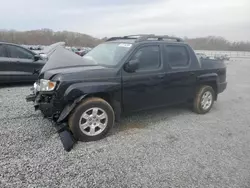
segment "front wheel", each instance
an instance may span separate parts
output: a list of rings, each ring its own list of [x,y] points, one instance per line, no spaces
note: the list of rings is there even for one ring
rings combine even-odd
[[[194,112],[198,113],[199,114],[204,114],[209,112],[213,105],[215,97],[215,93],[212,87],[211,86],[203,85],[198,90],[195,97],[193,106]]]
[[[80,103],[71,114],[68,121],[69,125],[70,128],[74,136],[77,140],[84,141],[93,141],[101,139],[107,134],[112,127],[114,123],[115,118],[113,109],[108,102],[100,98],[89,98]]]

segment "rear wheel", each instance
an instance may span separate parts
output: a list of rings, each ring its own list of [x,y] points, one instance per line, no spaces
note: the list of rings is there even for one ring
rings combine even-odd
[[[77,106],[71,115],[70,115],[68,123],[71,130],[74,136],[77,140],[84,141],[93,141],[101,139],[105,136],[112,127],[114,123],[115,115],[114,117],[114,112],[112,108],[109,103],[104,100],[100,98],[90,98],[85,100]]]
[[[215,97],[215,93],[212,87],[211,86],[203,85],[198,90],[195,97],[193,105],[193,109],[196,113],[200,114],[204,114],[208,112],[209,112],[213,105]]]

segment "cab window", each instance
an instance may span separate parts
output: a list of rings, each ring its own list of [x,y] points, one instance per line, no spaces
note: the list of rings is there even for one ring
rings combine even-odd
[[[134,54],[131,60],[138,60],[139,62],[139,69],[137,70],[154,70],[160,67],[160,50],[159,46],[155,45],[151,45],[153,46],[148,46],[142,47]]]

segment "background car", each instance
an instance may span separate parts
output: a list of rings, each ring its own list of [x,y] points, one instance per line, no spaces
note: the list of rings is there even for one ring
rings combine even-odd
[[[81,51],[76,51],[75,53],[81,56],[87,55],[86,54],[90,51],[88,50],[79,50]]]
[[[209,58],[206,54],[202,53],[196,53],[196,56],[201,59],[209,59]]]
[[[224,57],[225,60],[229,61],[230,59],[229,55],[225,54]]]
[[[30,50],[18,45],[9,43],[0,42],[0,83],[21,82],[33,82],[38,79],[38,74],[41,69],[45,64],[46,60],[44,59],[38,54]]]
[[[224,60],[229,61],[230,59],[230,57],[226,54],[217,54],[213,57],[217,60]]]

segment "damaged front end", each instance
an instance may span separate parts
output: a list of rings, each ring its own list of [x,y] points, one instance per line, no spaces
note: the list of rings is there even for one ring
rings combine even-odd
[[[88,59],[84,59],[78,55],[62,47],[58,47],[49,58],[49,59],[40,72],[39,76],[39,80],[33,85],[32,89],[32,93],[25,98],[29,102],[34,102],[35,110],[40,110],[44,117],[53,120],[56,126],[55,126],[60,136],[65,150],[69,151],[73,147],[74,139],[69,129],[67,121],[69,115],[81,99],[85,98],[85,93],[79,90],[74,90],[73,85],[76,84],[79,79],[82,80],[89,77],[95,70],[106,69],[103,67],[98,65],[93,61]]]
[[[36,81],[31,89],[30,87],[30,89],[32,92],[30,95],[26,96],[26,101],[29,102],[35,102],[36,97],[36,93],[37,93],[39,89],[37,88],[39,87]]]
[[[55,121],[55,128],[56,128],[59,135],[64,148],[66,151],[70,151],[73,147],[73,146],[76,141],[73,136],[69,128],[67,123],[63,121],[65,118],[65,114],[61,114],[64,116],[63,120],[61,117],[60,123],[58,120],[62,111],[63,111],[64,107],[64,106],[61,101],[56,99],[56,95],[54,91],[44,92],[40,91],[40,87],[39,82],[36,82],[31,89],[32,93],[30,95],[26,96],[26,101],[29,102],[33,102],[35,110],[40,110],[44,117],[53,120],[54,123]]]
[[[34,102],[34,106],[35,110],[40,110],[44,116],[44,117],[55,120],[60,116],[58,116],[60,112],[55,108],[57,107],[53,105],[55,104],[54,97],[55,95],[53,91],[45,91],[47,92],[40,91],[40,87],[39,82],[36,82],[31,89],[32,93],[30,95],[26,96],[26,101],[29,102]]]

